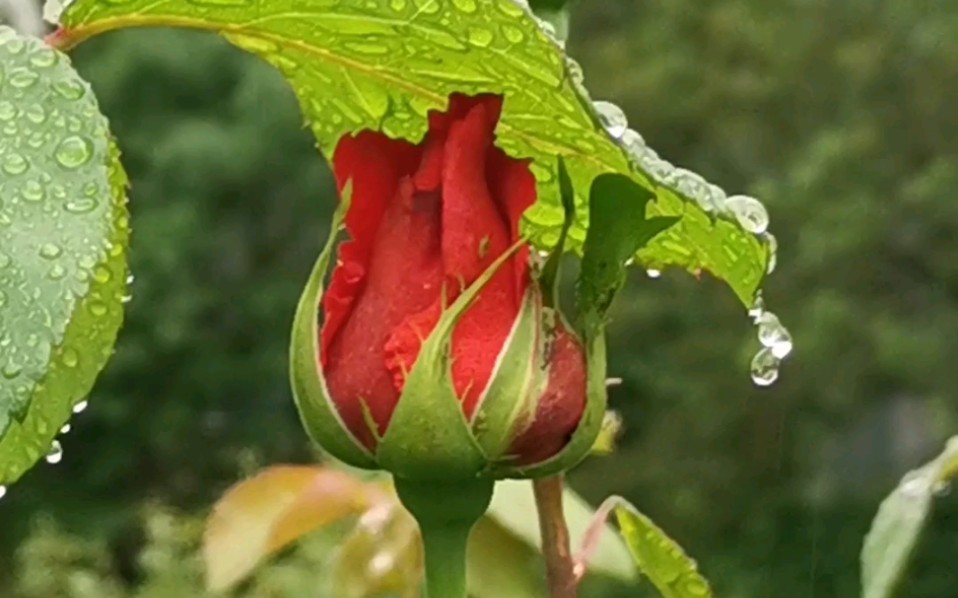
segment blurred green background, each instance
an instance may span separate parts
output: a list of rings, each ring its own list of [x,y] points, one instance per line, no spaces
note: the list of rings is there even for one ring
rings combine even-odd
[[[951,0],[587,0],[573,8],[569,51],[582,63],[593,98],[615,101],[659,154],[733,191],[755,194],[767,204],[780,247],[777,271],[766,287],[765,299],[794,333],[796,348],[776,385],[760,390],[748,378],[748,363],[758,344],[742,308],[722,284],[672,271],[653,281],[637,270],[616,305],[610,338],[610,374],[625,379],[611,394],[627,425],[616,457],[591,459],[571,475],[574,487],[596,503],[611,492],[626,496],[672,534],[698,561],[720,597],[857,597],[861,540],[880,501],[905,471],[933,455],[958,425],[958,6]],[[64,442],[64,461],[36,467],[0,501],[0,596],[14,598],[203,597],[197,542],[210,505],[230,484],[261,465],[314,459],[295,413],[286,378],[286,347],[295,301],[324,238],[334,196],[326,166],[317,154],[290,91],[277,72],[213,36],[175,31],[130,31],[92,40],[74,53],[75,65],[92,83],[117,135],[132,182],[134,298],[113,359]],[[941,497],[901,597],[958,597],[958,499]],[[326,546],[308,542],[264,568],[242,596],[312,596]],[[592,585],[585,598],[648,595],[632,588]]]

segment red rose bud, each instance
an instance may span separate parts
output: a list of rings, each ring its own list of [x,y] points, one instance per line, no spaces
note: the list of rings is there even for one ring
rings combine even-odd
[[[542,290],[530,271],[528,248],[519,238],[519,218],[536,201],[536,182],[525,161],[512,159],[493,144],[502,101],[496,96],[469,97],[453,95],[447,113],[430,113],[428,134],[419,146],[367,130],[339,140],[332,163],[345,210],[344,222],[349,239],[340,245],[329,285],[321,300],[323,320],[318,320],[317,305],[330,256],[332,240],[318,262],[299,308],[293,342],[293,383],[303,420],[314,439],[333,455],[356,466],[384,468],[409,478],[487,475],[493,477],[540,475],[568,467],[584,455],[598,431],[604,403],[604,351],[590,351],[597,371],[588,373],[584,345],[554,310],[544,305]],[[601,404],[586,410],[589,395]]]

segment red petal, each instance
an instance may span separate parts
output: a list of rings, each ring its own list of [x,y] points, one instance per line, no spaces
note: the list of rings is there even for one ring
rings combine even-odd
[[[565,447],[578,425],[586,405],[587,385],[584,353],[577,339],[564,329],[559,329],[553,344],[549,362],[550,366],[548,385],[538,403],[536,413],[531,425],[513,441],[509,453],[517,455],[519,464],[531,464],[541,462],[553,456]]]
[[[443,179],[443,263],[452,298],[457,295],[461,285],[470,285],[500,256],[510,247],[512,240],[509,222],[500,211],[490,192],[486,176],[486,161],[492,147],[493,133],[496,122],[495,106],[476,102],[462,119],[451,124],[446,145]],[[503,267],[484,287],[471,307],[458,322],[453,334],[453,381],[467,417],[471,416],[493,370],[494,366],[519,312],[519,302],[514,278],[508,267]]]
[[[398,392],[384,360],[384,347],[391,332],[411,314],[418,313],[433,303],[438,295],[442,279],[439,222],[440,203],[438,193],[417,193],[412,182],[416,163],[421,159],[422,151],[407,144],[388,140],[379,134],[364,132],[352,141],[342,140],[333,159],[340,186],[350,174],[353,181],[352,203],[345,223],[354,242],[344,245],[324,305],[327,310],[323,333],[324,371],[328,389],[347,427],[368,446],[374,446],[375,440],[364,421],[363,402],[382,435],[398,399]],[[349,282],[357,271],[356,265],[362,269],[362,283]]]

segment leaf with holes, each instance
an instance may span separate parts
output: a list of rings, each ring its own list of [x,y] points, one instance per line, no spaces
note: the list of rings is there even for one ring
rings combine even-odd
[[[0,485],[12,483],[47,453],[54,460],[60,455],[55,436],[87,393],[110,355],[122,318],[121,299],[126,289],[126,250],[129,234],[124,191],[127,182],[103,117],[87,84],[80,79],[65,56],[34,39],[20,37],[9,28],[0,27],[0,263]]]
[[[324,153],[329,156],[342,136],[368,128],[418,143],[426,132],[426,115],[431,110],[445,110],[450,94],[500,93],[505,99],[496,142],[513,157],[533,159],[531,167],[537,179],[539,200],[525,215],[524,230],[539,248],[553,247],[565,220],[558,190],[556,156],[564,157],[576,191],[576,216],[569,233],[569,248],[581,250],[588,227],[588,191],[593,178],[608,171],[628,176],[656,198],[645,208],[649,216],[678,216],[678,223],[637,251],[637,263],[656,270],[672,264],[693,271],[706,270],[726,281],[745,304],[750,305],[768,267],[769,242],[746,231],[763,232],[768,216],[755,199],[738,197],[726,202],[723,192],[694,174],[673,167],[647,148],[639,135],[625,127],[620,111],[608,103],[593,104],[582,86],[580,68],[566,56],[544,27],[517,0],[376,0],[364,3],[339,0],[74,0],[62,16],[62,28],[50,39],[64,49],[95,35],[125,27],[174,26],[213,31],[276,66],[292,84],[304,114]]]

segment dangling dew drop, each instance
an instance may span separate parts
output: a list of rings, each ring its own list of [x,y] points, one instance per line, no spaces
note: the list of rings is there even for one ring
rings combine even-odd
[[[87,408],[88,404],[88,400],[83,400],[73,406],[72,410],[74,414],[79,414],[83,412]]]
[[[62,460],[63,456],[63,450],[62,446],[58,440],[54,440],[51,445],[49,450],[45,457],[46,462],[50,464],[57,464]]]
[[[778,378],[779,372],[780,360],[769,347],[762,347],[752,360],[750,369],[753,382],[757,385],[764,387],[772,385]]]
[[[793,343],[791,335],[787,329],[782,325],[778,317],[773,312],[765,312],[757,318],[758,338],[762,345],[770,349],[777,359],[783,359],[792,351]]]

